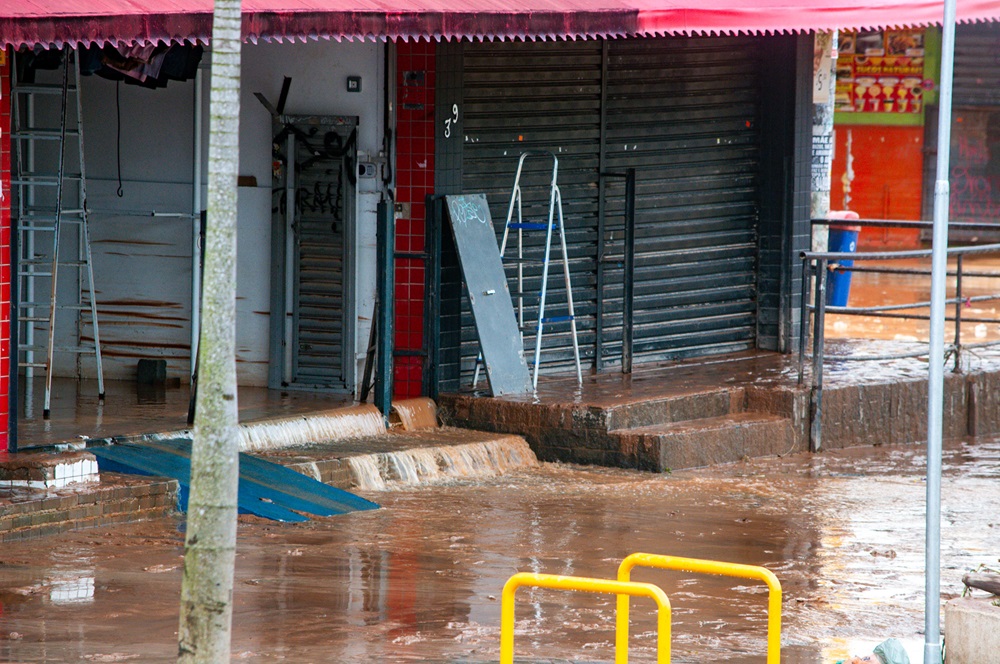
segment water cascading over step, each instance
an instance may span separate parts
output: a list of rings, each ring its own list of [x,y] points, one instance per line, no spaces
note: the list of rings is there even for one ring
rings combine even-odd
[[[346,459],[351,469],[358,489],[380,491],[458,479],[494,477],[515,469],[537,466],[539,462],[534,453],[523,438],[516,436],[501,436],[491,441],[431,447],[422,447],[397,451],[351,456]]]

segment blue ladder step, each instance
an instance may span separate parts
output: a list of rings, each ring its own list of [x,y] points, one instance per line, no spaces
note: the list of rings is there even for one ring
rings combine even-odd
[[[526,222],[513,222],[508,225],[509,228],[517,230],[547,230],[548,226],[548,223]],[[557,228],[559,224],[553,223],[553,228]]]
[[[575,316],[564,315],[566,316],[560,316],[546,317],[541,319],[541,323],[545,324],[550,323],[563,322],[567,322],[575,320]]]

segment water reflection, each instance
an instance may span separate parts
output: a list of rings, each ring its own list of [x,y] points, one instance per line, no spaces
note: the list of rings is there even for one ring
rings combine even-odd
[[[240,525],[234,615],[235,661],[440,662],[497,661],[501,587],[513,572],[523,571],[612,577],[625,554],[642,551],[764,565],[776,573],[784,588],[784,663],[830,662],[860,652],[891,636],[919,644],[923,617],[923,448],[899,445],[757,460],[723,467],[662,475],[548,464],[489,479],[406,488],[376,495],[385,509],[289,525],[247,518]],[[174,519],[151,523],[96,529],[29,542],[5,544],[0,554],[0,600],[3,604],[0,659],[11,661],[174,661],[182,541]],[[766,646],[766,588],[743,580],[637,568],[632,578],[661,584],[674,605],[674,662],[761,662]],[[945,598],[959,594],[963,571],[996,558],[995,516],[1000,510],[1000,442],[964,442],[947,447],[943,485],[942,591]],[[523,589],[518,593],[516,647],[520,657],[610,662],[613,658],[613,597]],[[655,662],[655,618],[650,602],[633,601],[631,662]],[[78,581],[89,601],[55,604],[52,580]]]

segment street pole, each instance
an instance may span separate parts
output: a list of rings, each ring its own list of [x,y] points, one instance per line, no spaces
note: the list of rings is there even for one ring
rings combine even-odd
[[[941,662],[940,613],[940,529],[943,395],[945,298],[947,273],[948,218],[950,193],[949,170],[956,6],[956,0],[944,0],[944,7],[937,157],[934,195],[929,357],[927,467],[926,498],[925,595],[925,631],[924,664],[937,664]]]

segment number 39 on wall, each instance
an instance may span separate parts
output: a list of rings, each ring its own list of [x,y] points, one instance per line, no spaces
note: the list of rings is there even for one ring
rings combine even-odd
[[[444,138],[450,138],[452,130],[452,125],[457,125],[459,117],[459,109],[458,104],[453,104],[452,109],[452,117],[445,119],[444,124],[445,127],[444,132]]]

